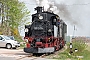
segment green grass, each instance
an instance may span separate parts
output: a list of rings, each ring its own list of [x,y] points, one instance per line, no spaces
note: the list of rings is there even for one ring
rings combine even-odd
[[[85,50],[80,54],[85,57],[83,58],[81,59],[83,60],[90,60],[90,51],[86,50]]]
[[[87,44],[87,48],[80,54],[84,56],[85,57],[81,60],[90,60],[90,42],[88,46]]]
[[[68,53],[70,52],[69,44],[66,45],[68,46],[67,50],[63,51],[65,52],[61,52],[56,56],[58,57],[53,57],[53,59],[62,60],[90,60],[90,50],[87,49],[90,49],[90,46],[88,46],[83,42],[81,42],[80,40],[78,41],[73,42],[73,50],[72,48],[73,53],[72,54]],[[83,56],[83,58],[79,58],[76,56]],[[77,48],[78,50],[78,52],[73,51]]]

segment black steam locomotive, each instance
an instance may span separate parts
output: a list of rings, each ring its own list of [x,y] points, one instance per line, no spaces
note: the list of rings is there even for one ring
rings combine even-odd
[[[32,24],[30,25],[25,25],[25,37],[24,38],[26,42],[26,47],[24,48],[24,52],[29,53],[51,53],[56,51],[62,48],[65,44],[65,36],[67,32],[67,26],[64,21],[60,19],[60,17],[56,14],[52,13],[54,12],[43,11],[45,10],[41,7],[36,7],[35,10],[37,10],[37,13],[33,14],[32,17]]]

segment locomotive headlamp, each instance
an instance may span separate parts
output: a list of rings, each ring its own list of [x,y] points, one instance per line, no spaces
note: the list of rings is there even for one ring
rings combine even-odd
[[[49,29],[48,32],[51,32],[53,30]]]
[[[25,28],[25,32],[28,32],[28,28]]]
[[[39,16],[39,19],[43,19],[43,16]]]

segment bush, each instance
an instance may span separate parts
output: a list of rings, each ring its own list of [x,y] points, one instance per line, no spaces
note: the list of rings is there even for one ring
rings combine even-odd
[[[76,40],[72,42],[73,46],[72,50],[73,50],[74,55],[78,56],[82,54],[80,53],[84,53],[83,52],[87,46],[84,41],[80,40]],[[75,50],[76,49],[79,51],[75,52]]]
[[[21,37],[14,36],[15,40],[19,42],[23,42],[23,39],[22,41]]]

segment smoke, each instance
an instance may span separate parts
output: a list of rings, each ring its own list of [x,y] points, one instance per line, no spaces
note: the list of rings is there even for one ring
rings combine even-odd
[[[55,5],[57,8],[58,13],[55,14],[58,14],[61,18],[62,19],[65,21],[70,23],[71,24],[78,25],[78,22],[75,20],[74,20],[69,11],[66,5],[64,4],[59,4],[55,3]],[[56,10],[55,9],[55,11],[56,11]]]
[[[38,6],[42,6],[43,8],[43,5],[46,12],[49,7],[49,1],[47,0],[35,0]]]
[[[39,5],[40,5],[43,0],[36,0],[38,6]]]
[[[35,0],[38,6],[42,6],[43,7],[44,5],[44,10],[47,11],[49,11],[54,12],[54,13],[59,15],[61,19],[62,19],[67,22],[69,22],[69,23],[74,25],[78,25],[78,22],[76,20],[72,19],[70,12],[68,10],[66,5],[65,4],[57,3],[56,4],[55,0]]]

